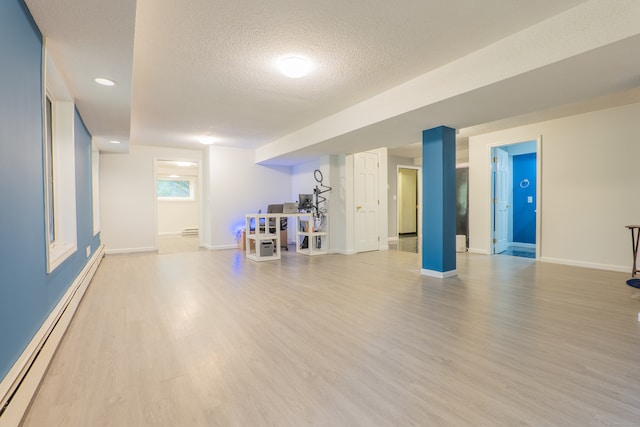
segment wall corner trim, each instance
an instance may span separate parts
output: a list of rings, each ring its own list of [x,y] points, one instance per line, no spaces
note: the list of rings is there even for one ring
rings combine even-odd
[[[58,346],[72,319],[80,302],[94,275],[104,255],[104,245],[100,245],[93,255],[65,293],[6,376],[0,383],[0,427],[16,426],[20,423],[45,374]]]

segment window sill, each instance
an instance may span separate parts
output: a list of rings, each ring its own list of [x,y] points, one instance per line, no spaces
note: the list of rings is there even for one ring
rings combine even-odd
[[[194,202],[196,198],[192,197],[159,197],[157,198],[158,202]]]
[[[60,242],[49,245],[49,248],[48,273],[51,273],[77,250],[77,246],[70,243]]]

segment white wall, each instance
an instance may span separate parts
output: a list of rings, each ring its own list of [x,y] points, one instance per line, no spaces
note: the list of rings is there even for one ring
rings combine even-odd
[[[629,272],[632,262],[629,232],[624,225],[638,223],[640,215],[640,198],[638,194],[638,161],[640,154],[638,139],[640,132],[640,105],[639,103],[543,122],[470,138],[470,251],[490,253],[490,146],[530,140],[542,137],[542,148],[538,155],[541,185],[540,240],[538,244],[542,261]]]
[[[329,185],[330,178],[329,163],[329,156],[322,156],[312,161],[306,162],[292,167],[291,170],[292,182],[290,200],[296,202],[298,201],[299,194],[313,194],[313,190],[318,184],[315,179],[314,172],[318,168],[323,174],[323,180],[324,184]],[[322,194],[329,199],[330,193]],[[327,201],[328,206],[329,201]]]
[[[347,253],[347,241],[346,212],[347,206],[345,186],[345,175],[346,171],[345,166],[345,155],[332,155],[330,158],[330,181],[326,184],[332,186],[330,208],[329,212],[330,218],[330,251],[337,253]]]
[[[197,150],[186,150],[136,145],[131,144],[129,154],[100,153],[100,192],[101,236],[106,248],[106,253],[145,251],[157,250],[156,202],[154,182],[154,162],[156,158],[168,160],[185,160],[202,163],[202,152]]]
[[[292,180],[290,167],[282,167],[264,166],[256,164],[253,150],[247,150],[213,145],[208,148],[208,172],[209,180],[207,184],[211,215],[208,226],[202,228],[209,233],[204,236],[204,246],[210,249],[228,249],[237,247],[237,231],[245,227],[245,214],[250,213],[255,213],[260,209],[265,212],[269,204],[286,202],[291,198]]]
[[[191,228],[198,228],[199,219],[198,216],[198,200],[196,195],[196,200],[190,201],[158,201],[158,235],[179,235],[184,229]],[[198,191],[197,183],[194,190]]]

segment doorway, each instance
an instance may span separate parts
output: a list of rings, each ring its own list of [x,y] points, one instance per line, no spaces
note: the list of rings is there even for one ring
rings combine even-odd
[[[397,227],[398,233],[397,250],[414,253],[419,253],[419,210],[420,205],[419,180],[419,168],[415,167],[398,166],[397,175],[397,192],[398,196],[397,205]]]
[[[538,232],[537,228],[538,184],[538,162],[537,157],[538,145],[536,140],[492,147],[491,159],[492,189],[492,253],[530,258],[536,258]]]
[[[157,234],[157,246],[159,254],[193,252],[198,251],[200,247],[199,216],[199,195],[199,166],[197,162],[190,161],[155,159],[155,166]]]

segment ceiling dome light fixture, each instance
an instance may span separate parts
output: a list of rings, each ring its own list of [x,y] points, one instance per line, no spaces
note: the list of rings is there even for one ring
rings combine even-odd
[[[110,86],[108,87],[115,86],[116,84],[116,82],[110,79],[109,79],[102,77],[98,77],[93,80],[97,83],[104,86]]]
[[[199,142],[204,145],[209,145],[213,144],[216,140],[214,137],[210,136],[202,136],[198,138]]]
[[[121,142],[116,140],[115,140],[108,141],[112,144],[120,144]]]
[[[279,60],[278,64],[281,72],[286,76],[292,78],[298,78],[302,77],[307,74],[311,69],[311,63],[305,58],[298,56],[288,56]]]

